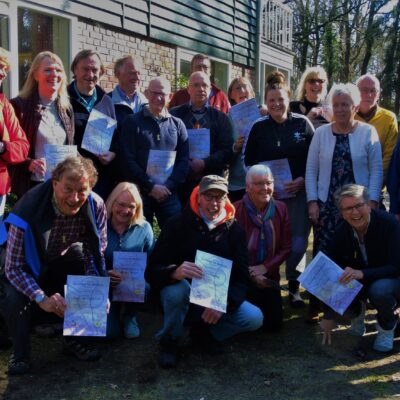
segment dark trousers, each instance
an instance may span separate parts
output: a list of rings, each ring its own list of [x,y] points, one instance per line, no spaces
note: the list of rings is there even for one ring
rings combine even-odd
[[[274,331],[278,330],[282,327],[283,317],[282,300],[280,288],[277,287],[259,288],[253,285],[251,285],[248,291],[247,300],[253,304],[260,308],[264,316],[263,324],[263,328],[268,331]]]
[[[16,361],[27,360],[30,358],[31,347],[30,342],[30,331],[31,309],[32,305],[36,307],[35,303],[31,303],[30,299],[10,284],[6,278],[3,278],[1,282],[3,289],[0,299],[0,310],[3,315],[13,342],[14,352],[14,358]],[[81,243],[74,243],[64,255],[49,263],[39,279],[39,285],[46,295],[50,296],[56,293],[64,294],[64,286],[66,283],[67,275],[85,275],[84,262],[84,257]]]

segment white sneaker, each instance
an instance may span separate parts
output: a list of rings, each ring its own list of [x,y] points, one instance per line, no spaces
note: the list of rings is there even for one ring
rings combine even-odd
[[[348,332],[352,335],[354,336],[358,336],[360,337],[364,335],[366,331],[365,322],[366,306],[365,302],[361,302],[361,312],[358,316],[351,320],[351,326]]]
[[[378,323],[376,323],[376,328],[377,326],[378,333],[373,345],[373,349],[380,352],[388,352],[392,350],[393,348],[394,333],[396,326],[396,325],[390,330],[386,330],[382,329]]]

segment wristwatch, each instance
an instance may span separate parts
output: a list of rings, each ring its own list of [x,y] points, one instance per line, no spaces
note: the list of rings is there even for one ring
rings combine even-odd
[[[42,294],[38,294],[35,298],[35,302],[38,304],[41,303],[44,299],[45,298],[45,294],[44,293],[40,293]]]

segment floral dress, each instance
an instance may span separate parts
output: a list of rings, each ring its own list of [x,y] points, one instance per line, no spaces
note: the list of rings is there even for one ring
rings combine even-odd
[[[314,227],[314,247],[313,252],[315,256],[320,251],[326,252],[326,250],[338,224],[342,218],[335,202],[334,193],[344,185],[348,184],[355,183],[349,141],[349,134],[337,134],[333,132],[333,136],[337,137],[332,159],[332,169],[328,197],[326,202],[318,201],[320,211],[319,218],[319,225]]]

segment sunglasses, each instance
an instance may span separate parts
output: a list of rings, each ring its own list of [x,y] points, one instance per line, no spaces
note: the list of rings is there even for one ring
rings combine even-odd
[[[325,83],[325,80],[323,79],[316,79],[312,78],[314,79],[309,79],[308,82],[313,85],[319,83],[317,84],[321,84]]]

